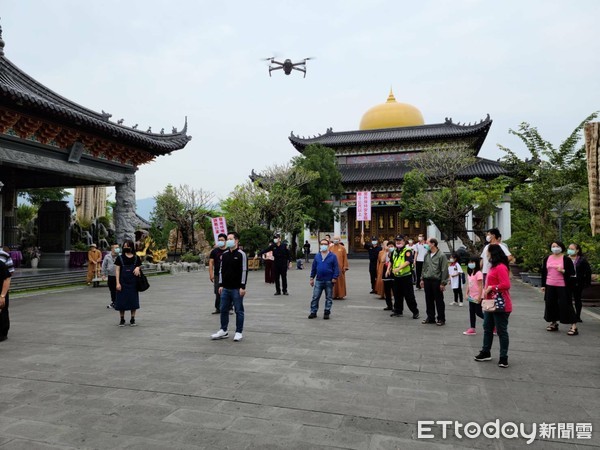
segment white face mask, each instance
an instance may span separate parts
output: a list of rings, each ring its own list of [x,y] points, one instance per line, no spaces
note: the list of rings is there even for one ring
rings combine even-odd
[[[449,261],[450,263],[454,263],[455,261],[455,259],[454,258],[450,258]]]
[[[491,235],[487,235],[486,238],[486,240],[488,243],[491,242]]]
[[[551,247],[551,249],[552,253],[557,254],[561,253],[562,251],[561,247]]]
[[[410,239],[408,242],[409,245],[412,245],[413,243],[412,239],[411,241]]]
[[[468,266],[468,268],[473,269],[477,266],[476,265],[475,263],[469,263]]]
[[[338,244],[340,241],[336,239],[334,239],[333,242],[334,244]]]
[[[372,243],[373,246],[377,246],[378,242],[379,241],[373,240]]]

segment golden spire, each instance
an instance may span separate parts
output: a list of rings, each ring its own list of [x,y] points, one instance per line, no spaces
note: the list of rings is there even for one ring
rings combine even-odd
[[[386,104],[387,103],[396,102],[396,100],[393,93],[392,88],[391,86],[390,88],[390,92],[388,96]]]

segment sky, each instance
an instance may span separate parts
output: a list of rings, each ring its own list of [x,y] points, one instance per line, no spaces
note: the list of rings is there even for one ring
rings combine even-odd
[[[500,2],[472,0],[434,1],[368,0],[291,1],[115,0],[96,2],[73,0],[0,0],[0,16],[6,57],[32,77],[63,96],[93,110],[110,112],[115,122],[123,117],[125,125],[139,124],[139,130],[181,129],[187,115],[188,133],[193,138],[185,148],[138,168],[136,198],[154,197],[168,185],[186,185],[214,193],[217,200],[226,198],[236,185],[245,183],[252,169],[259,172],[269,166],[285,164],[298,154],[288,140],[290,132],[303,136],[357,129],[361,118],[370,107],[385,102],[391,86],[397,100],[418,107],[427,123],[442,123],[447,116],[460,123],[478,122],[489,113],[494,122],[479,156],[495,160],[505,155],[496,144],[507,146],[523,156],[527,154],[520,140],[507,132],[525,121],[537,127],[543,137],[558,146],[589,114],[600,109],[600,26],[600,0],[508,0]],[[280,70],[269,76],[266,58],[276,55],[280,59],[316,57],[308,62],[306,79],[298,71],[287,77]]]

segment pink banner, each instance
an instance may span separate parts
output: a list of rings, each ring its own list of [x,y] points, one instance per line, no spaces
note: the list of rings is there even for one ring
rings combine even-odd
[[[371,221],[371,191],[361,191],[356,193],[357,221]]]
[[[226,221],[224,217],[218,217],[210,219],[212,220],[212,224],[214,240],[216,242],[218,239],[218,235],[222,233],[227,234],[227,228]]]

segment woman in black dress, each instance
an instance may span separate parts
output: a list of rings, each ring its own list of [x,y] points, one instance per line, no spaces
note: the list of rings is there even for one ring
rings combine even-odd
[[[130,326],[136,326],[135,318],[136,310],[139,309],[139,293],[137,289],[137,282],[136,278],[140,273],[141,260],[134,252],[134,244],[132,240],[125,240],[122,246],[122,254],[115,260],[116,278],[116,289],[117,291],[115,305],[115,309],[119,311],[120,317],[120,321],[119,326],[125,326],[125,311],[129,310],[131,314],[130,322]]]
[[[569,279],[568,285],[569,289],[569,294],[572,298],[575,304],[576,318],[578,322],[582,322],[581,318],[582,304],[582,293],[583,289],[591,284],[591,268],[589,263],[583,255],[579,244],[573,243],[569,245],[567,253],[573,264],[575,273]]]

